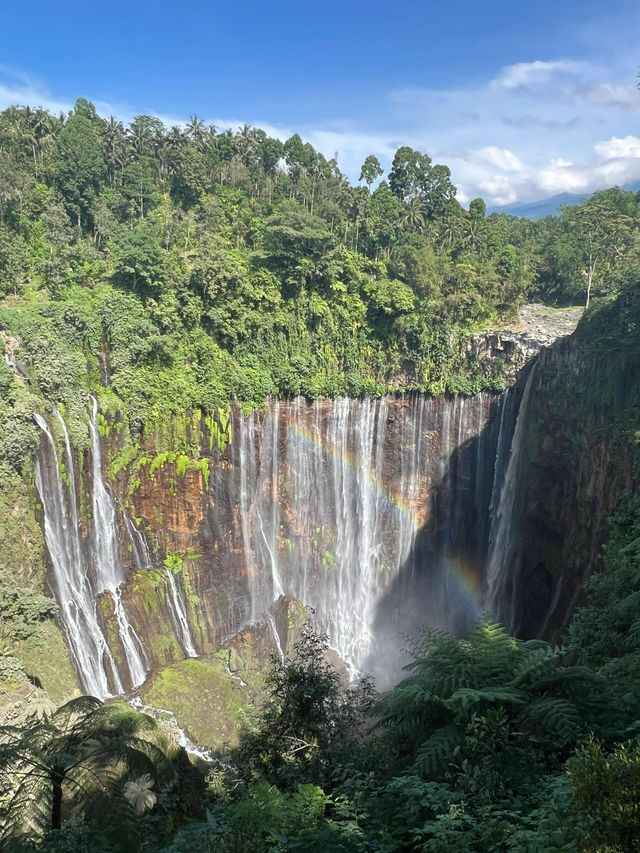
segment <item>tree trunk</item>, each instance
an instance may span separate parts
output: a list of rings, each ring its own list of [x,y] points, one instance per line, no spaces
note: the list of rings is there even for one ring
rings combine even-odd
[[[51,829],[60,829],[61,825],[62,801],[62,789],[63,775],[58,771],[52,770],[50,775],[52,786],[52,798]]]
[[[589,261],[589,265],[587,275],[587,295],[585,309],[589,307],[591,289],[592,285],[593,277],[595,272],[596,262],[594,259],[593,263],[590,257]]]

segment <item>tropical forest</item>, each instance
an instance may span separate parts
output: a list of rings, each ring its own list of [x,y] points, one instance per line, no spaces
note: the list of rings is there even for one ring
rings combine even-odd
[[[298,133],[282,137],[250,124],[222,128],[195,115],[174,124],[149,113],[122,120],[81,97],[67,111],[11,104],[0,115],[0,847],[8,853],[264,853],[275,851],[374,853],[628,853],[640,845],[640,190],[611,184],[537,219],[496,210],[481,197],[460,197],[450,167],[422,147],[398,144],[388,163],[371,152],[351,175]]]

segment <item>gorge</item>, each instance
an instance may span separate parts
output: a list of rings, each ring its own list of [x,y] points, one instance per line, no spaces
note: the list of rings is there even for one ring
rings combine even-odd
[[[255,127],[223,130],[196,118],[169,129],[157,116],[135,116],[127,126],[81,97],[67,114],[16,106],[0,111],[0,730],[0,847],[27,853],[187,853],[193,850],[330,853],[614,851],[639,847],[640,602],[640,194],[614,187],[536,222],[488,212],[483,198],[458,200],[449,167],[402,143],[385,165],[369,153],[356,183],[297,133],[285,140]]]
[[[580,403],[598,372],[609,370],[607,357],[593,361],[577,336],[559,340],[523,367],[514,385],[501,394],[482,392],[471,397],[430,397],[416,393],[375,398],[271,401],[245,414],[236,404],[215,419],[193,416],[186,425],[188,443],[198,447],[198,462],[159,450],[153,433],[144,438],[141,461],[120,470],[107,484],[102,463],[122,449],[124,431],[98,425],[98,399],[89,401],[90,463],[72,450],[64,421],[57,409],[50,424],[36,415],[42,434],[35,483],[41,496],[52,584],[80,685],[100,699],[139,687],[150,672],[186,657],[215,652],[246,627],[268,618],[276,647],[286,643],[287,626],[278,623],[277,602],[285,595],[313,608],[315,621],[351,674],[373,673],[381,685],[392,683],[405,659],[398,650],[400,636],[410,640],[427,625],[456,632],[466,630],[482,612],[489,612],[517,635],[553,637],[565,626],[584,580],[597,561],[606,518],[631,482],[631,465],[621,464],[625,436],[602,433],[603,407]],[[576,525],[559,506],[551,518],[549,504],[560,490],[562,506],[575,506]],[[574,385],[573,412],[559,411],[567,380]],[[614,402],[620,412],[627,408],[629,390]],[[63,464],[51,431],[57,423]],[[92,508],[80,521],[78,505]]]

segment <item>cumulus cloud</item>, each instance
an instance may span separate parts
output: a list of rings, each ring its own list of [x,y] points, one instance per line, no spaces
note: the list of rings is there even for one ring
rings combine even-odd
[[[628,134],[625,138],[619,138],[613,137],[607,141],[599,143],[594,146],[596,152],[601,158],[608,159],[613,159],[640,158],[640,138]]]
[[[471,186],[479,188],[494,205],[504,205],[519,200],[529,200],[565,193],[585,193],[614,185],[621,185],[640,178],[640,138],[629,135],[623,138],[615,138],[595,143],[582,161],[578,162],[560,157],[554,157],[542,162],[524,162],[509,152],[487,156],[487,149],[469,152],[457,162],[457,170],[464,175]],[[486,163],[497,167],[498,171],[486,169]],[[465,197],[470,196],[469,192],[465,191]]]
[[[521,62],[503,67],[500,73],[492,82],[493,86],[509,89],[545,84],[555,76],[578,73],[585,68],[585,64],[579,61],[569,60],[543,61],[536,60],[531,62]]]

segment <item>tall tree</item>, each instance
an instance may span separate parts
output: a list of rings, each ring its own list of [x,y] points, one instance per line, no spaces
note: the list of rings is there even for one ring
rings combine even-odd
[[[77,223],[79,228],[88,222],[90,208],[98,193],[101,184],[107,176],[100,133],[102,122],[97,115],[94,106],[83,99],[79,99],[56,140],[55,157],[56,181],[64,199],[68,212]]]
[[[374,181],[383,174],[383,170],[378,159],[375,155],[368,155],[365,159],[360,171],[359,181],[364,181],[369,188],[369,190]]]
[[[566,208],[562,217],[562,225],[557,237],[560,241],[559,249],[564,252],[566,257],[573,268],[571,272],[582,277],[586,286],[586,307],[589,306],[594,282],[604,285],[607,273],[615,263],[622,259],[633,238],[632,220],[596,194],[592,199],[579,206]]]
[[[447,166],[433,164],[430,157],[407,146],[403,146],[396,151],[389,176],[389,187],[399,199],[406,201],[417,196],[424,202],[426,217],[433,219],[442,216],[455,202],[456,189],[450,181],[451,173]]]
[[[33,840],[34,835],[41,834],[48,828],[60,829],[63,817],[63,802],[67,802],[71,809],[86,813],[91,810],[104,824],[113,823],[112,832],[132,818],[119,786],[122,766],[134,777],[149,772],[155,779],[161,773],[173,772],[167,757],[146,735],[157,726],[150,717],[116,705],[106,705],[90,696],[69,701],[52,714],[29,720],[24,727],[3,726],[0,730],[0,767],[2,771],[0,787],[3,797],[2,822],[0,826],[0,840]]]

